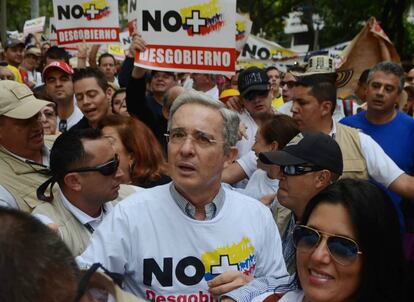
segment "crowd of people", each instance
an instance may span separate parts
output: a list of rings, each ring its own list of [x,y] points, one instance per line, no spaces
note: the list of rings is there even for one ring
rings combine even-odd
[[[145,50],[146,44],[139,34],[133,33],[128,54],[122,63],[96,46],[80,45],[75,59],[65,49],[46,42],[32,45],[12,38],[5,41],[0,59],[0,277],[0,300],[21,302],[60,301],[281,301],[286,302],[321,301],[412,301],[413,295],[409,289],[414,273],[414,131],[413,107],[414,93],[413,69],[405,70],[396,62],[383,61],[363,72],[353,95],[346,99],[337,98],[336,73],[331,57],[314,55],[305,66],[292,66],[283,72],[274,66],[237,70],[234,76],[147,70],[134,65],[134,53]]]

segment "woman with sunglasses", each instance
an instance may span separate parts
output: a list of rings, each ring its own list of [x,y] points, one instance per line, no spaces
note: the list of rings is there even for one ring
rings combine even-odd
[[[160,145],[151,131],[145,124],[135,118],[118,115],[107,116],[100,124],[104,136],[110,138],[116,151],[120,157],[120,168],[124,173],[124,177],[121,182],[125,184],[130,184],[144,188],[148,188],[170,182],[171,180],[167,174],[167,165],[162,152]]]
[[[293,235],[296,251],[297,274],[299,289],[288,293],[278,300],[275,295],[269,297],[264,301],[294,302],[305,301],[321,302],[326,301],[332,302],[353,301],[358,302],[405,301],[405,281],[403,253],[398,221],[394,208],[387,195],[375,186],[365,181],[346,179],[332,184],[312,199],[306,207],[301,223],[294,228]]]

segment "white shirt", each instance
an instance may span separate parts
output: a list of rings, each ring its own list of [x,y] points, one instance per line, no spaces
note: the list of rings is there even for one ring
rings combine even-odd
[[[67,130],[69,130],[71,128],[76,124],[83,118],[83,114],[76,104],[75,106],[74,104],[74,110],[70,116],[66,119],[67,123]],[[60,119],[61,118],[57,117],[57,125],[59,125]]]
[[[295,291],[290,291],[283,295],[283,297],[277,302],[302,302],[304,297],[304,292],[301,290],[293,290]],[[264,301],[267,297],[273,294],[272,292],[268,292],[268,293],[263,294],[253,299],[252,302],[260,302]]]
[[[65,208],[83,225],[88,224],[95,230],[99,226],[103,219],[105,217],[112,211],[113,207],[112,202],[107,202],[103,204],[103,209],[98,217],[92,217],[87,214],[80,209],[75,206],[64,196],[63,192],[59,188],[58,193]],[[56,223],[47,216],[42,214],[33,214],[33,216],[40,220],[42,223],[47,224]],[[63,240],[63,233],[60,233]]]
[[[241,123],[243,123],[246,127],[246,129],[247,139],[243,137],[242,139],[237,142],[236,146],[238,150],[238,159],[240,158],[251,151],[253,146],[255,142],[255,137],[258,127],[256,123],[250,114],[246,109],[242,113],[238,113],[239,118]]]
[[[207,282],[223,271],[238,270],[255,276],[256,280],[266,280],[276,287],[281,281],[278,277],[287,276],[282,254],[280,238],[270,210],[252,198],[224,188],[225,199],[223,207],[215,217],[206,221],[194,220],[186,215],[172,198],[169,189],[170,183],[136,193],[119,203],[94,233],[89,246],[83,254],[76,259],[81,268],[96,262],[102,263],[108,270],[123,275],[125,289],[140,297],[150,300],[165,301],[172,299],[178,300],[178,295],[187,296],[187,301],[192,295],[201,296],[209,301],[213,299],[208,292]],[[184,275],[194,282],[190,284]],[[159,268],[165,273],[160,273]]]
[[[219,90],[217,86],[215,85],[214,87],[209,90],[204,92],[205,93],[210,96],[214,98],[215,100],[219,101]]]
[[[0,207],[4,207],[18,209],[18,206],[16,201],[12,194],[5,188],[0,184]],[[50,153],[49,149],[44,145],[42,148],[42,164],[47,167],[49,167],[49,163]],[[24,162],[29,161],[31,160],[29,160],[19,156],[9,151],[5,148],[3,147],[4,150],[12,156]],[[38,188],[34,188],[35,191]],[[38,168],[41,169],[41,167]]]

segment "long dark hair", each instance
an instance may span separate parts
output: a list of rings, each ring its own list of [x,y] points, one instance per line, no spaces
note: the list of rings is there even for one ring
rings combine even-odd
[[[315,208],[321,203],[340,204],[346,208],[356,231],[357,241],[363,254],[363,266],[360,286],[356,296],[358,302],[373,301],[406,301],[405,282],[405,267],[399,223],[395,209],[388,195],[380,189],[367,181],[343,179],[329,186],[311,199],[306,207],[301,223],[306,225],[310,216]]]

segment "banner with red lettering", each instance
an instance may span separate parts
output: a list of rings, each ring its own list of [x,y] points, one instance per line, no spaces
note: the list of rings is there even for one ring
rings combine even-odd
[[[235,50],[236,14],[236,0],[185,0],[175,1],[153,0],[129,0],[128,13],[130,28],[136,28],[142,35],[147,44],[147,50],[136,55],[135,64],[144,68],[182,72],[189,72],[233,74],[235,70],[236,54]]]
[[[54,19],[56,30],[57,45],[64,45],[78,43],[84,40],[88,43],[93,44],[119,43],[119,31],[118,0],[79,0],[75,1],[57,0],[53,0]]]

